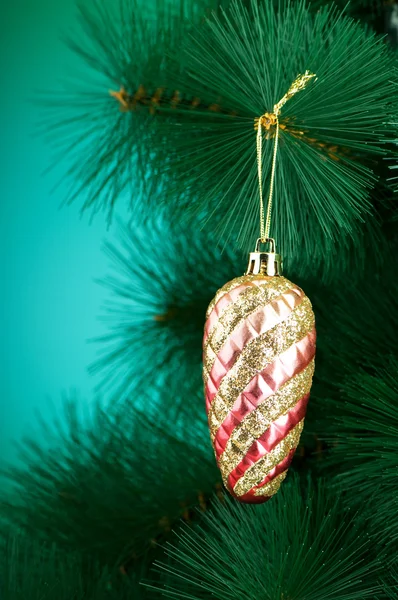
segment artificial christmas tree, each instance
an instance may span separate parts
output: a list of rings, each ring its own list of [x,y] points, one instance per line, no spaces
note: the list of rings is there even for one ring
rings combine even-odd
[[[98,87],[52,98],[52,120],[61,152],[73,152],[77,162],[67,175],[72,181],[71,197],[96,213],[103,209],[111,217],[116,201],[127,196],[132,215],[129,225],[121,226],[121,248],[107,246],[117,270],[104,281],[113,289],[110,332],[101,341],[102,392],[112,396],[88,422],[69,409],[66,430],[57,431],[51,442],[27,442],[20,466],[6,472],[14,485],[2,501],[2,597],[103,599],[154,597],[291,600],[389,598],[397,596],[396,439],[397,378],[396,207],[397,110],[397,56],[391,45],[356,19],[363,16],[357,2],[347,14],[325,4],[267,0],[236,0],[212,4],[166,2],[155,13],[128,0],[115,4],[102,0],[82,9],[83,34],[71,45],[100,76]],[[210,445],[200,378],[201,338],[206,308],[219,287],[244,272],[242,249],[256,241],[259,203],[263,188],[273,190],[273,227],[285,259],[285,274],[310,296],[317,323],[317,364],[304,433],[283,487],[263,506],[243,506],[225,493]],[[279,417],[287,419],[291,404],[271,416],[280,389],[258,400],[264,421],[261,435],[272,435]],[[277,112],[275,108],[299,73],[315,76]],[[214,340],[217,351],[238,332],[233,310]],[[259,345],[253,370],[260,371],[265,355],[285,342],[280,330],[277,336]],[[270,228],[261,226],[259,241],[270,243]],[[263,298],[252,310],[266,310],[270,299]],[[221,312],[213,318],[212,327],[223,318]],[[312,368],[307,360],[298,375]],[[294,372],[285,384],[294,386]],[[300,330],[301,338],[313,328]]]

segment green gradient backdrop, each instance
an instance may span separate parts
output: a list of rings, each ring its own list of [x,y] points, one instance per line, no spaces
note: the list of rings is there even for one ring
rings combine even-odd
[[[76,388],[84,399],[91,398],[95,381],[87,374],[87,365],[95,358],[96,344],[88,344],[86,340],[104,331],[98,317],[105,292],[92,279],[102,276],[106,269],[106,260],[101,251],[101,242],[106,233],[105,220],[100,214],[91,226],[86,218],[80,220],[78,205],[60,209],[63,193],[62,187],[52,194],[51,190],[60,173],[42,177],[50,157],[50,149],[34,133],[42,110],[32,103],[36,92],[51,88],[73,65],[70,55],[60,40],[60,33],[72,30],[76,18],[74,0],[15,0],[0,7],[0,30],[2,87],[0,100],[1,142],[0,179],[1,204],[0,213],[1,348],[0,375],[0,447],[2,460],[16,457],[11,439],[17,439],[33,425],[35,408],[47,416],[61,405],[61,392]]]

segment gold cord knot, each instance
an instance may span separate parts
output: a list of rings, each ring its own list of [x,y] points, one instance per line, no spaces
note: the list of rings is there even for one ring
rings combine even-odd
[[[254,127],[255,130],[258,130],[259,125],[268,131],[272,126],[276,125],[277,119],[277,115],[274,113],[268,113],[268,112],[258,118],[255,118]]]

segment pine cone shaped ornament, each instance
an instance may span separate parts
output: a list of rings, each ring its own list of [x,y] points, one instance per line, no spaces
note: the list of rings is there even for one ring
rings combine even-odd
[[[246,275],[236,278],[222,287],[208,307],[203,344],[203,372],[207,411],[211,438],[217,462],[226,488],[239,502],[262,503],[276,493],[286,475],[301,435],[313,376],[316,336],[314,315],[310,301],[301,289],[281,275],[281,258],[275,251],[275,241],[267,238],[271,252],[259,252],[260,240],[257,240],[256,251],[249,254],[249,265]]]

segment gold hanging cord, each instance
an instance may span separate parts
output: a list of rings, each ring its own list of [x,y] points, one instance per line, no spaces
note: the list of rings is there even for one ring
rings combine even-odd
[[[305,88],[309,80],[316,77],[314,73],[306,72],[297,76],[287,92],[275,106],[274,104],[273,113],[265,113],[260,117],[255,119],[255,129],[257,129],[257,155],[258,175],[260,206],[260,236],[261,242],[265,242],[269,240],[271,221],[271,216],[274,186],[277,151],[278,151],[279,125],[279,115],[282,108],[288,100],[298,92]],[[275,136],[268,201],[266,214],[265,216],[264,207],[262,183],[262,137],[263,128],[268,130],[275,125]]]

